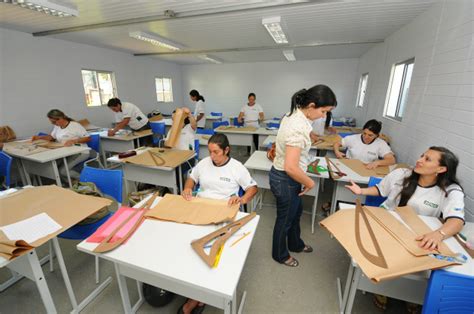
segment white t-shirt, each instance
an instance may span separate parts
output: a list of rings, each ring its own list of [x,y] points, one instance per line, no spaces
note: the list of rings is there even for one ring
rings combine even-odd
[[[309,151],[311,147],[310,133],[312,129],[311,122],[306,117],[301,110],[297,109],[291,116],[285,115],[282,120],[277,134],[276,143],[276,153],[273,165],[277,170],[284,171],[284,164],[286,152],[286,145],[301,148],[301,151],[299,163],[300,168],[305,172],[310,161]]]
[[[141,111],[137,106],[131,103],[127,102],[123,102],[121,106],[122,112],[115,112],[115,120],[117,123],[121,121],[126,118],[130,118],[130,121],[128,125],[132,130],[137,130],[145,126],[148,121],[148,118]]]
[[[200,119],[202,120],[197,121],[197,127],[200,128],[204,128],[205,126],[206,121],[205,110],[205,105],[203,101],[202,100],[198,100],[195,105],[194,116],[197,120],[198,115],[202,113],[204,116]]]
[[[200,197],[215,199],[227,199],[233,195],[238,195],[239,189],[241,186],[244,191],[245,190],[252,186],[256,186],[257,184],[252,178],[248,170],[244,167],[242,163],[232,158],[230,158],[226,164],[222,166],[215,166],[210,157],[206,157],[197,164],[192,170],[190,176],[193,181],[200,184],[200,190],[197,196]]]
[[[385,141],[377,137],[373,142],[369,144],[365,144],[362,139],[362,134],[355,134],[347,136],[342,139],[341,143],[343,147],[347,148],[346,157],[350,159],[356,159],[360,160],[365,163],[369,163],[378,160],[379,158],[383,158],[386,154],[392,153],[391,149]]]
[[[191,125],[187,124],[182,128],[180,136],[177,144],[175,148],[179,150],[195,150],[194,143],[195,145],[195,133]],[[166,139],[168,139],[170,134],[171,129],[167,134]]]
[[[262,107],[258,104],[256,103],[252,106],[246,105],[241,108],[241,112],[245,113],[244,114],[244,125],[246,126],[255,127],[259,128],[259,114],[264,112],[263,111]]]
[[[326,118],[321,118],[314,120],[312,123],[312,132],[318,135],[324,135],[325,128]]]
[[[54,126],[53,131],[52,129],[51,135],[57,142],[64,143],[69,140],[82,138],[85,137],[89,137],[89,135],[85,128],[80,124],[79,123],[74,121],[70,121],[68,125],[64,128],[62,128],[58,126]],[[86,144],[81,144],[81,146],[86,146]]]
[[[439,217],[446,219],[450,217],[456,217],[464,220],[464,194],[458,185],[454,184],[447,187],[448,196],[439,186],[423,187],[417,186],[416,190],[406,204],[411,207],[420,215]],[[393,211],[398,205],[400,201],[400,195],[404,179],[412,174],[412,170],[404,168],[402,169],[397,169],[389,173],[380,183],[376,185],[381,196],[387,197],[387,200],[380,206]]]

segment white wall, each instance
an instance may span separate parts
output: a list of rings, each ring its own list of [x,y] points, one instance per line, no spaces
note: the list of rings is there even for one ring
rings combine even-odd
[[[366,117],[362,120],[376,118],[383,121],[383,132],[389,133],[393,140],[393,147],[400,161],[414,163],[417,157],[430,146],[435,145],[447,147],[457,154],[460,160],[458,174],[466,194],[466,204],[470,220],[474,221],[474,101],[473,93],[474,87],[474,60],[473,47],[474,43],[473,0],[461,0],[459,1],[446,1],[439,3],[407,25],[387,38],[383,44],[379,44],[361,57],[357,71],[359,76],[363,73],[369,72],[368,100],[365,108],[357,109],[356,117]],[[390,77],[391,67],[394,63],[415,57],[414,71],[406,110],[401,123],[383,117],[385,99]]]
[[[289,111],[291,96],[298,90],[311,87],[317,84],[325,84],[332,88],[338,98],[338,106],[335,111],[335,116],[352,116],[354,108],[356,72],[358,59],[340,59],[336,60],[324,60],[285,62],[268,62],[210,65],[191,65],[183,66],[183,73],[184,101],[190,106],[189,91],[196,88],[206,99],[206,112],[220,111],[227,115],[237,115],[242,107],[247,101],[247,93],[254,92],[257,96],[257,102],[263,106],[266,117],[277,117]]]
[[[45,115],[51,108],[59,108],[74,119],[88,118],[94,125],[109,126],[113,119],[112,112],[106,106],[88,108],[85,103],[85,99],[81,73],[81,68],[113,71],[115,74],[118,96],[123,101],[129,101],[136,104],[146,113],[158,108],[165,112],[171,112],[174,104],[157,105],[154,81],[155,76],[171,77],[173,81],[174,99],[176,104],[182,104],[182,88],[181,69],[179,65],[145,57],[135,57],[126,53],[49,38],[36,38],[29,34],[0,28],[0,125],[6,124],[12,126],[19,136],[28,136],[40,130],[49,131],[51,127]]]

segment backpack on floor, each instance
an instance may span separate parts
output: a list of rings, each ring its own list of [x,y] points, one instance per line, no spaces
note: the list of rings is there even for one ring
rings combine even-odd
[[[162,307],[170,303],[173,299],[175,295],[175,294],[166,290],[150,285],[143,283],[143,293],[144,297],[148,304],[149,304],[154,307]]]

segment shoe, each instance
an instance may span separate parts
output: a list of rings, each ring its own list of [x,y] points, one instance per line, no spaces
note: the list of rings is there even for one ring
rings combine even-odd
[[[191,313],[194,314],[201,314],[203,312],[206,305],[206,304],[199,305],[199,303],[192,311]]]
[[[290,256],[286,261],[282,263],[284,265],[290,267],[297,267],[299,264],[298,260],[297,260],[294,258]]]

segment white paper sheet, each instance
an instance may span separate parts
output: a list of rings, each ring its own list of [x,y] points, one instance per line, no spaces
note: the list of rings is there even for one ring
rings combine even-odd
[[[2,230],[7,237],[11,240],[23,240],[29,243],[31,243],[41,238],[60,230],[62,226],[58,224],[55,220],[45,213],[41,213],[30,218],[8,225],[0,226],[0,230]]]

